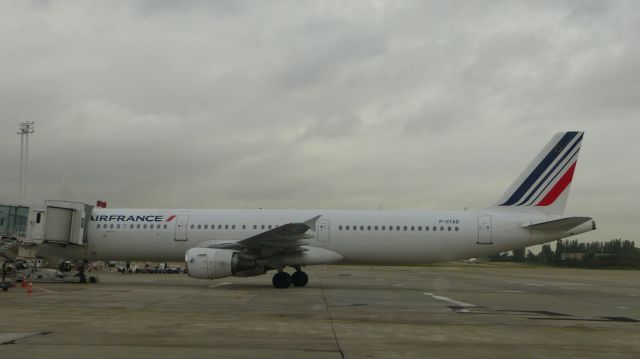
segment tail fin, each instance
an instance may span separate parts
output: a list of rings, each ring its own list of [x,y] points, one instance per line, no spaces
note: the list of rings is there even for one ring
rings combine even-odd
[[[502,198],[493,206],[498,208],[513,207],[518,207],[522,210],[539,209],[548,214],[560,214],[564,212],[584,132],[571,131],[557,133],[505,193]]]

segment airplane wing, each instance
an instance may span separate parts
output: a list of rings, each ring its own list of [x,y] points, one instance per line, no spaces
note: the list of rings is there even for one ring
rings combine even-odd
[[[285,224],[247,238],[240,240],[223,243],[212,241],[207,241],[200,243],[199,247],[237,250],[247,253],[259,253],[263,256],[269,256],[278,253],[285,253],[302,252],[307,249],[300,247],[309,244],[303,240],[315,237],[307,233],[308,229],[315,228],[315,223],[322,215],[318,215],[304,222]]]
[[[523,225],[523,227],[531,230],[546,231],[567,231],[576,227],[588,221],[593,219],[589,217],[568,217],[564,218],[555,220],[536,223],[527,225]]]

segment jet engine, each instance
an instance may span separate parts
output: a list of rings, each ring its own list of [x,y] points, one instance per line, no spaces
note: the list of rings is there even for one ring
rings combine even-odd
[[[191,277],[199,279],[214,279],[228,277],[240,272],[247,273],[247,271],[256,270],[257,266],[256,262],[252,260],[248,260],[240,258],[240,253],[233,250],[205,248],[192,248],[187,251],[185,257],[185,263],[188,275]],[[264,271],[255,271],[261,275]]]

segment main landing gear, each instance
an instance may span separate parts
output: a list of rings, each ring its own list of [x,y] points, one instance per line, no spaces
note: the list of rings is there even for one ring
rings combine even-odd
[[[307,285],[308,281],[308,275],[302,271],[300,266],[295,266],[296,271],[291,275],[281,269],[273,276],[272,281],[273,286],[280,289],[289,288],[292,284],[297,287],[303,287]]]

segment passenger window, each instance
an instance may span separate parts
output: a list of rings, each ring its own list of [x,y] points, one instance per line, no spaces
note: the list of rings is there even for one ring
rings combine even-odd
[[[411,226],[411,231],[414,231],[415,230],[414,226]]]
[[[418,227],[418,231],[422,231],[422,226],[418,226],[417,229]]]
[[[197,225],[197,229],[201,229],[201,225],[199,225],[201,224]]]
[[[433,226],[433,231],[437,231],[437,227],[435,226]]]
[[[338,230],[342,230],[342,226],[340,224],[338,227]]]
[[[393,231],[393,226],[389,226],[389,231]]]
[[[256,230],[257,229],[257,225],[253,225],[253,229]]]
[[[405,231],[407,231],[407,226],[404,226],[403,229]]]
[[[346,226],[345,229],[348,230],[350,229],[350,226]]]
[[[455,231],[459,231],[459,227],[457,225],[455,228]]]
[[[429,231],[430,227],[429,226],[425,226],[425,231]]]
[[[367,226],[367,230],[371,230],[371,226]]]
[[[147,229],[147,224],[143,224],[143,229]]]
[[[383,231],[385,231],[385,226],[382,226],[381,229]]]
[[[272,225],[268,225],[268,229],[272,229]]]
[[[364,226],[360,226],[360,230],[363,231],[364,230]]]
[[[97,224],[97,229],[100,229],[100,224]]]
[[[190,228],[193,229],[195,228],[195,225],[193,224],[191,224]],[[145,228],[146,228],[146,227],[145,226]]]
[[[447,231],[451,231],[451,227],[449,225],[447,229],[449,230]]]
[[[137,229],[140,229],[141,227],[141,225],[139,224],[137,224]]]
[[[222,229],[222,225],[218,225],[218,229],[221,230]]]
[[[40,223],[41,219],[41,214],[42,214],[41,212],[37,212],[36,217],[36,223]]]
[[[235,229],[236,226],[234,225],[232,225],[232,229]]]
[[[264,230],[265,229],[265,225],[263,225],[265,224],[261,225],[261,229]]]
[[[444,231],[444,226],[440,226],[440,231]]]
[[[129,229],[133,229],[134,228],[134,224],[130,224],[129,227]],[[166,228],[166,225],[165,226]]]
[[[242,229],[246,229],[246,225],[243,224],[242,227]]]
[[[114,228],[114,224],[110,224],[110,228],[113,229]]]
[[[206,230],[208,229],[208,225],[205,224],[204,227],[205,231]]]
[[[164,226],[164,229],[167,229],[167,224],[164,224],[163,228]]]
[[[374,229],[376,232],[378,230],[378,226],[375,226]]]
[[[400,231],[400,226],[396,226],[396,230],[399,231]]]

